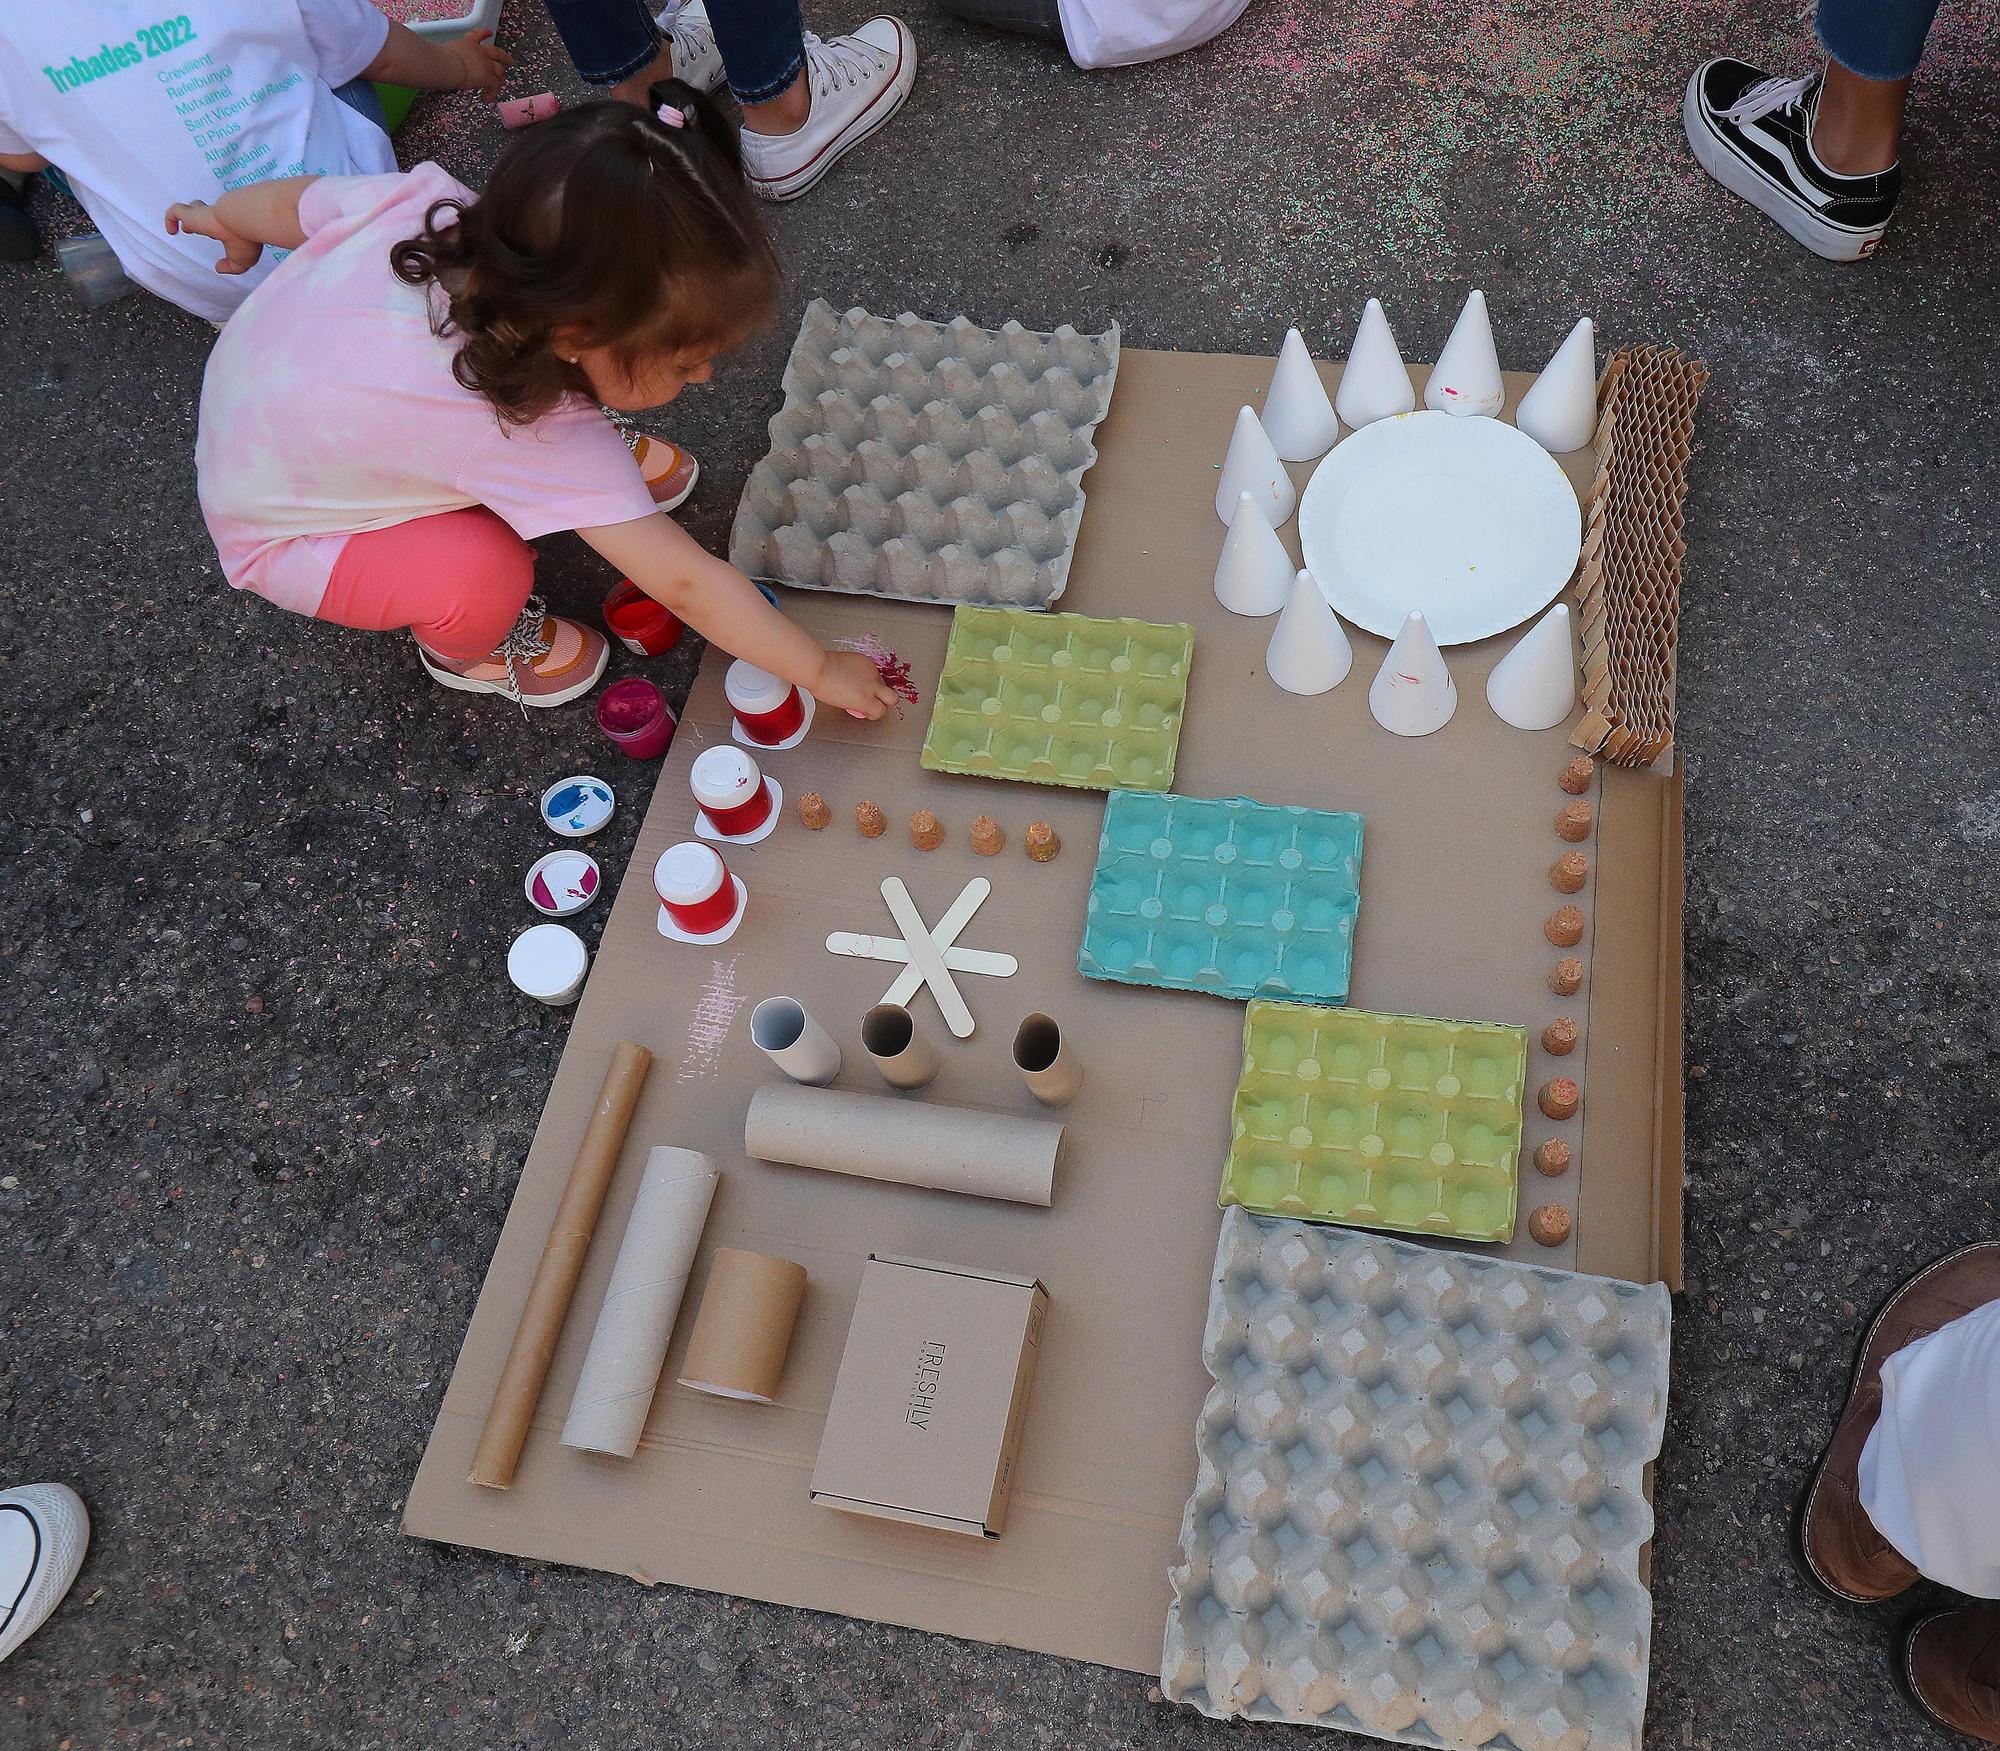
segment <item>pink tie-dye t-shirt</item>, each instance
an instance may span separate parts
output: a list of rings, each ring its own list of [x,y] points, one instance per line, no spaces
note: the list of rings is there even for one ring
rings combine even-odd
[[[389,268],[391,246],[417,233],[432,202],[475,197],[432,163],[398,176],[323,177],[305,189],[298,212],[306,240],[242,305],[215,343],[204,380],[196,454],[200,504],[229,582],[302,614],[316,613],[342,546],[349,535],[473,505],[486,505],[524,538],[642,519],[657,511],[624,439],[597,407],[576,399],[524,427],[504,426],[490,403],[452,377],[453,340],[431,332],[429,289],[406,285]]]

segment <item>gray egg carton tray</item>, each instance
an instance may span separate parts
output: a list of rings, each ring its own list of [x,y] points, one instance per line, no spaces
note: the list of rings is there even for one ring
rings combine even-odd
[[[783,376],[785,403],[769,424],[771,447],[746,484],[729,542],[731,562],[754,578],[802,587],[934,603],[1045,608],[1064,591],[1083,508],[1082,476],[1097,457],[1091,434],[1108,409],[1119,357],[1119,330],[1087,337],[1066,326],[1042,335],[1009,320],[1000,330],[980,329],[961,316],[941,325],[908,313],[889,319],[812,302]]]
[[[1163,1693],[1210,1716],[1311,1724],[1452,1751],[1638,1751],[1647,1689],[1651,1604],[1639,1561],[1654,1526],[1643,1471],[1660,1450],[1667,1399],[1670,1303],[1665,1289],[1410,1244],[1341,1228],[1262,1218],[1232,1207],[1223,1216],[1202,1353],[1214,1382],[1197,1421],[1197,1486],[1186,1510],[1163,1651]]]

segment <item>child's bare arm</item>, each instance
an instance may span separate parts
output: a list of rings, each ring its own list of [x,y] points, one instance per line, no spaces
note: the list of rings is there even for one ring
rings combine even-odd
[[[383,49],[362,74],[370,80],[435,91],[478,90],[489,98],[497,97],[513,57],[492,42],[492,31],[475,31],[448,42],[434,42],[391,20]]]
[[[51,161],[36,152],[0,154],[0,169],[19,175],[33,174],[48,170]]]
[[[239,274],[254,266],[265,246],[296,250],[305,240],[298,213],[302,193],[317,178],[298,176],[252,184],[226,192],[213,204],[204,202],[178,203],[168,209],[164,222],[168,234],[185,233],[206,237],[223,244],[225,255],[215,266],[218,273]]]
[[[855,652],[830,652],[770,605],[743,573],[705,551],[665,515],[655,515],[634,521],[578,530],[579,536],[637,586],[730,653],[806,689],[827,705],[867,719],[880,718],[896,701],[869,659]]]

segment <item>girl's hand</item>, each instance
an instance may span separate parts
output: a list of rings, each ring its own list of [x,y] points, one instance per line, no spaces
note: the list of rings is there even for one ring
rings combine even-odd
[[[205,202],[196,201],[171,205],[165,216],[165,229],[169,235],[186,234],[204,237],[220,243],[225,251],[223,257],[215,263],[215,271],[221,274],[239,275],[250,270],[260,259],[263,245],[237,233],[222,222],[215,208]]]
[[[852,716],[868,720],[881,719],[897,702],[897,696],[883,681],[873,662],[860,652],[825,652],[818,675],[809,688],[819,702],[846,711]]]
[[[497,99],[513,56],[493,43],[491,31],[479,29],[444,45],[458,66],[458,77],[453,89],[479,91],[489,99]]]

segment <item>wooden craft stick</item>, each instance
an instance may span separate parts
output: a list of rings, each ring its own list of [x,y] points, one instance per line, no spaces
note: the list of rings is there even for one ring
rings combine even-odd
[[[991,883],[983,876],[971,881],[948,909],[930,935],[940,951],[949,950],[991,892]],[[907,1005],[924,982],[922,968],[913,960],[884,995],[881,1002]]]
[[[498,1490],[509,1488],[631,1118],[652,1059],[649,1050],[630,1042],[620,1042],[614,1051],[524,1303],[513,1340],[481,1432],[468,1480]]]
[[[974,1032],[974,1021],[943,960],[941,949],[931,936],[901,879],[893,876],[883,880],[880,888],[893,920],[902,931],[911,955],[911,966],[919,971],[922,983],[929,986],[950,1032],[957,1038],[968,1038]]]
[[[825,945],[828,951],[838,955],[906,965],[911,958],[903,939],[836,931],[827,937]],[[1013,976],[1018,970],[1018,959],[1002,952],[961,949],[953,946],[945,949],[943,959],[950,971],[1004,977]]]

